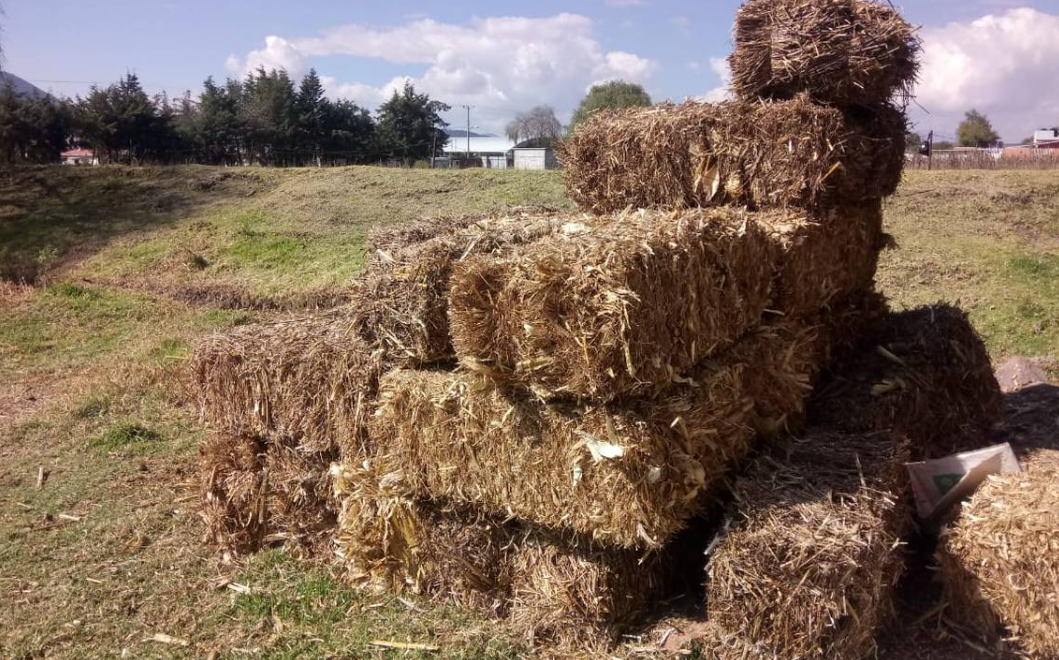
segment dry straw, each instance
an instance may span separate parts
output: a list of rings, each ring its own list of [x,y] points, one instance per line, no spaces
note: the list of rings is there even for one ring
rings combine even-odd
[[[1059,491],[1059,451],[1044,450],[1025,461],[1026,473],[990,478],[963,508],[959,520],[943,536],[938,554],[943,580],[948,617],[995,644],[1001,637],[1009,638],[1015,648],[1041,658],[1059,657]]]
[[[790,416],[799,415],[820,364],[818,327],[787,323],[755,331],[722,357],[708,360],[679,387],[656,401],[631,401],[606,405],[544,404],[528,396],[502,391],[477,374],[396,370],[382,380],[377,411],[371,422],[371,434],[383,471],[403,473],[416,496],[472,505],[492,514],[514,516],[546,527],[570,530],[594,539],[628,547],[658,547],[680,530],[701,508],[716,483],[747,453],[756,428],[780,429]]]
[[[380,474],[367,460],[361,463],[349,462],[332,466],[335,500],[341,503],[335,540],[336,550],[352,583],[374,591],[423,595],[440,602],[502,614],[506,612],[512,581],[510,556],[511,546],[518,534],[518,525],[488,519],[472,512],[410,499],[400,473]]]
[[[450,276],[455,265],[473,255],[500,252],[534,241],[557,230],[557,222],[550,216],[531,216],[524,212],[517,211],[499,217],[460,221],[432,238],[397,247],[402,241],[413,241],[437,229],[437,224],[424,220],[421,227],[374,238],[377,243],[390,245],[390,250],[377,249],[371,266],[354,281],[351,304],[346,308],[352,332],[384,350],[391,361],[408,366],[420,366],[451,358],[453,354],[447,315]]]
[[[349,332],[347,319],[340,311],[327,314],[275,323],[238,328],[226,335],[212,335],[198,344],[191,362],[194,383],[203,417],[211,427],[232,435],[247,435],[295,443],[306,454],[325,454],[324,461],[334,457],[341,442],[352,452],[365,443],[364,424],[370,413],[379,375],[385,365],[384,354]]]
[[[527,385],[542,398],[577,397],[605,401],[621,396],[654,396],[666,390],[695,364],[733,343],[759,322],[770,297],[774,258],[768,241],[751,214],[736,209],[686,211],[678,214],[633,212],[606,219],[596,228],[554,236],[498,260],[490,256],[469,260],[457,267],[453,275],[450,313],[453,342],[464,366],[503,382]]]
[[[1000,391],[985,347],[963,311],[947,305],[935,305],[892,315],[881,337],[875,338],[861,354],[841,363],[810,402],[810,421],[847,432],[861,432],[894,429],[910,438],[913,460],[936,458],[981,446],[988,430],[998,419],[1003,405]]]
[[[789,660],[870,657],[875,649],[875,634],[892,616],[892,593],[902,567],[900,539],[911,518],[901,499],[905,486],[903,463],[907,453],[891,434],[849,435],[816,429],[800,440],[792,439],[771,445],[734,483],[735,514],[708,561],[707,610],[720,640],[737,637],[745,647],[727,657],[775,657]],[[748,648],[757,652],[743,656]]]
[[[916,81],[920,44],[914,28],[904,20],[891,4],[867,0],[749,0],[738,10],[734,34],[735,50],[729,59],[732,72],[731,88],[742,98],[789,99],[802,92],[810,92],[815,100],[842,106],[877,104],[896,98],[907,100]]]
[[[406,498],[401,474],[380,474],[369,464],[333,466],[336,499],[342,502],[335,547],[351,581],[360,587],[393,593],[413,593],[443,603],[472,608],[503,617],[533,640],[554,648],[605,647],[615,642],[665,585],[672,565],[659,553],[646,554],[592,543],[573,536],[544,532],[513,521],[486,518],[470,509],[458,509],[439,503]]]
[[[208,542],[239,552],[254,551],[267,544],[283,542],[291,547],[315,552],[325,547],[335,526],[335,511],[330,500],[327,461],[318,455],[309,456],[283,443],[266,444],[249,437],[211,434],[200,448],[200,487],[203,494],[202,515],[206,523]]]
[[[691,102],[597,113],[561,145],[567,193],[585,212],[612,213],[628,208],[680,208],[724,205],[745,206],[758,210],[794,207],[816,213],[839,204],[877,199],[893,193],[900,181],[905,143],[905,121],[902,112],[884,104],[846,115],[836,109],[816,105],[806,96],[783,102],[739,101],[710,104]]]
[[[799,215],[756,214],[755,218],[776,245],[778,254],[776,278],[770,308],[789,316],[802,317],[813,315],[826,308],[839,307],[853,295],[871,290],[876,272],[879,252],[883,237],[881,203],[876,201],[834,210],[821,220],[812,220]]]

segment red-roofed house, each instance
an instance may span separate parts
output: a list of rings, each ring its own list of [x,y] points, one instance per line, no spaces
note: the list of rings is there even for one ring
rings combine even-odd
[[[61,154],[62,163],[66,165],[99,165],[99,160],[94,151],[86,149],[75,149],[66,151]]]

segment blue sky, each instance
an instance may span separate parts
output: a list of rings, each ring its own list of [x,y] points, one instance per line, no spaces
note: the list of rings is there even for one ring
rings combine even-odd
[[[54,92],[70,95],[86,92],[90,81],[111,82],[128,70],[136,72],[151,92],[197,91],[205,77],[239,75],[255,64],[286,67],[296,74],[314,66],[325,78],[329,92],[372,107],[406,77],[447,103],[475,105],[473,122],[484,130],[498,130],[516,112],[539,103],[551,104],[564,120],[591,82],[619,77],[641,81],[656,100],[722,96],[723,58],[730,50],[730,28],[737,0],[604,0],[522,3],[472,1],[435,3],[394,0],[383,2],[205,0],[6,0],[3,22],[6,69]],[[1059,93],[1054,82],[1059,60],[1059,0],[907,0],[902,6],[908,19],[923,26],[926,45],[924,80],[911,115],[921,129],[952,135],[962,111],[974,106],[989,113],[1007,140],[1020,140],[1038,124],[1059,125]]]

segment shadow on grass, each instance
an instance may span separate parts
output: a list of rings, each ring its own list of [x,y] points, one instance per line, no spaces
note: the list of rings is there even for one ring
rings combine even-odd
[[[101,250],[111,241],[125,234],[175,222],[195,209],[218,199],[220,193],[230,194],[252,190],[261,181],[254,171],[232,171],[195,167],[157,167],[135,168],[112,166],[85,168],[47,166],[39,167],[7,168],[0,170],[0,280],[37,284],[51,271],[70,261],[87,257]]]

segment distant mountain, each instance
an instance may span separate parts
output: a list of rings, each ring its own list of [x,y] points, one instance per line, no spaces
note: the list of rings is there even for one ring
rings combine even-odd
[[[444,132],[451,138],[464,138],[468,137],[468,132],[466,130],[456,129],[446,129]],[[475,138],[478,137],[498,137],[495,133],[487,133],[483,134],[474,132],[473,131],[469,133],[469,137]]]
[[[33,98],[40,98],[48,96],[47,93],[32,84],[17,76],[8,72],[0,71],[0,88],[6,87],[9,83],[13,85],[14,89],[17,94]]]

